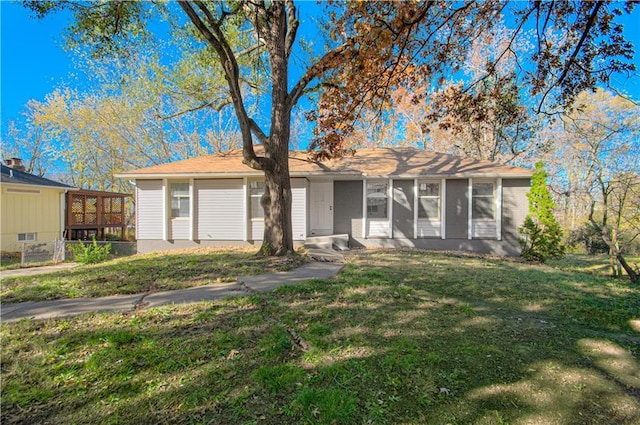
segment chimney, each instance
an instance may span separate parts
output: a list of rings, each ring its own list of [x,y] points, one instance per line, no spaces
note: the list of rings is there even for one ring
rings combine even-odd
[[[15,170],[26,172],[26,168],[24,167],[22,159],[13,157],[13,158],[6,159],[5,162],[6,166],[7,166]]]

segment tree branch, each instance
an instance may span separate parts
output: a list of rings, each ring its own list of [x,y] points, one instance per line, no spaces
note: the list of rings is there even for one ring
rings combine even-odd
[[[240,127],[243,141],[243,163],[256,170],[262,170],[273,167],[274,163],[271,159],[257,156],[254,149],[252,133],[252,124],[245,107],[240,86],[239,66],[232,50],[224,35],[220,26],[220,20],[216,20],[207,6],[201,1],[193,1],[205,17],[209,26],[202,20],[189,1],[185,0],[179,0],[179,4],[200,33],[216,52],[221,62],[230,91],[233,104]],[[257,129],[257,124],[253,124]]]
[[[250,119],[249,122],[251,129],[253,133],[259,140],[265,146],[268,142],[268,137],[261,129],[253,119]]]
[[[207,103],[183,110],[170,115],[164,116],[157,116],[162,120],[167,120],[171,119],[193,112],[209,107],[211,107],[219,112],[226,106],[232,103],[228,100],[226,100],[221,102],[216,105],[216,101],[207,102]]]
[[[289,58],[292,52],[294,43],[296,38],[297,31],[299,26],[299,21],[296,15],[297,11],[295,6],[293,0],[286,0],[286,6],[288,18],[288,25],[286,34],[285,45],[285,54],[287,59]]]
[[[319,77],[332,68],[331,63],[353,47],[353,41],[350,40],[346,43],[327,53],[318,61],[307,69],[306,71],[290,92],[288,101],[291,108],[294,106],[302,95],[306,87],[310,82]]]
[[[595,4],[583,31],[580,39],[576,45],[569,59],[566,63],[561,74],[555,82],[549,86],[549,87],[545,92],[538,106],[537,110],[538,114],[541,110],[546,98],[549,94],[556,86],[561,85],[566,78],[570,70],[582,48],[588,36],[591,29],[594,25],[599,11],[605,3],[602,1],[595,2]]]

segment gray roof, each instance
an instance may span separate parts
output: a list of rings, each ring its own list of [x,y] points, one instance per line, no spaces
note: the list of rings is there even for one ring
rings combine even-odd
[[[55,181],[41,177],[25,172],[14,169],[4,165],[0,164],[1,169],[0,178],[0,183],[9,183],[23,185],[43,186],[48,187],[71,189],[75,189],[74,187]]]

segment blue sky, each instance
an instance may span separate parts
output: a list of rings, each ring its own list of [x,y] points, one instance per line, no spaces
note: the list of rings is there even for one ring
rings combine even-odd
[[[0,27],[1,47],[0,51],[1,69],[1,112],[3,129],[8,120],[18,119],[29,99],[43,100],[45,96],[62,83],[70,80],[70,74],[73,70],[70,56],[61,47],[61,37],[66,21],[60,16],[51,16],[41,20],[31,18],[29,12],[19,3],[0,1]]]
[[[42,19],[36,19],[20,2],[0,0],[0,62],[1,68],[0,91],[0,115],[2,130],[6,130],[9,121],[20,119],[24,112],[28,101],[33,99],[43,101],[46,95],[63,85],[76,87],[82,83],[82,72],[75,72],[72,54],[65,53],[63,36],[69,17],[63,13],[52,14]],[[308,29],[312,26],[303,21],[305,38],[319,37],[319,29]],[[315,7],[315,2],[308,1],[301,7]],[[300,19],[316,20],[314,16],[303,15]]]
[[[0,0],[1,36],[0,62],[1,70],[0,91],[1,95],[0,106],[0,114],[3,131],[9,121],[19,119],[27,102],[31,99],[42,101],[46,95],[64,83],[74,83],[72,58],[62,48],[62,34],[67,23],[66,18],[60,14],[55,14],[40,20],[31,17],[29,12],[19,3]],[[640,51],[640,23],[639,25],[640,7],[637,7],[632,16],[626,17],[626,37],[634,42],[636,50]],[[640,76],[636,75],[633,79],[627,80],[618,79],[615,85],[622,91],[632,96],[636,101],[640,101]],[[637,51],[635,61],[640,69],[640,55]]]

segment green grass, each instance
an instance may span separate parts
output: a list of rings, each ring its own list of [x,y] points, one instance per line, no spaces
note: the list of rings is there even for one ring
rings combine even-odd
[[[563,260],[551,260],[550,263],[553,267],[568,270],[579,271],[605,277],[612,275],[609,256],[604,254],[592,255],[587,255],[574,254],[568,255]],[[640,256],[636,255],[625,255],[625,259],[630,266],[637,270],[640,270]],[[623,279],[628,278],[623,269]]]
[[[306,261],[304,256],[298,255],[281,258],[268,258],[255,256],[255,248],[220,249],[203,249],[166,252],[120,258],[99,264],[79,266],[75,268],[44,275],[8,278],[2,278],[0,294],[3,303],[86,297],[96,297],[123,294],[130,294],[179,289],[215,283],[234,281],[239,275],[252,275],[293,269]]]
[[[2,423],[151,424],[613,424],[640,424],[640,289],[584,270],[524,264],[512,261],[417,251],[364,251],[349,255],[345,269],[335,278],[284,287],[276,292],[214,302],[165,307],[129,313],[94,314],[75,318],[2,324]]]
[[[19,269],[21,266],[21,261],[20,257],[12,256],[5,256],[3,255],[0,259],[0,270],[8,270]]]

